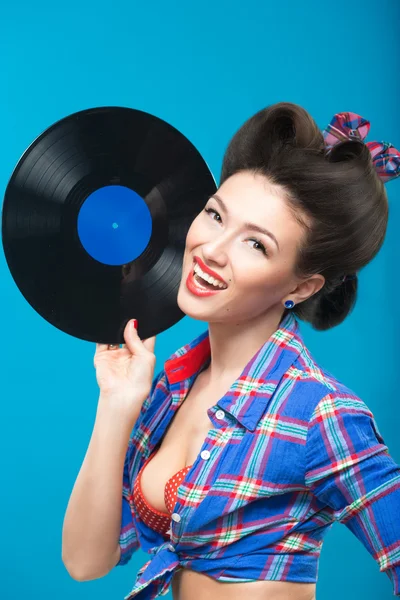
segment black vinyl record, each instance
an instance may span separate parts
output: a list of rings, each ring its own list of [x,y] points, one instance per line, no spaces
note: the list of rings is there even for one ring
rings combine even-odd
[[[130,318],[138,318],[138,336],[144,340],[169,328],[184,316],[176,301],[181,275],[186,235],[191,223],[216,189],[215,181],[207,165],[193,144],[179,131],[161,119],[142,111],[124,107],[99,107],[75,113],[53,124],[33,142],[18,161],[6,189],[2,212],[2,240],[7,263],[16,285],[33,309],[55,327],[73,336],[87,341],[110,344],[124,343],[123,331]]]

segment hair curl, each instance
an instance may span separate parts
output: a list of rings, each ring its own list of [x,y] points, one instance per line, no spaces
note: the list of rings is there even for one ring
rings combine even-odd
[[[362,141],[356,139],[338,143],[327,153],[322,132],[307,111],[297,104],[286,102],[280,102],[262,109],[244,123],[231,140],[224,155],[220,183],[237,172],[248,171],[265,176],[271,183],[281,186],[292,214],[304,228],[304,235],[298,250],[295,272],[298,277],[306,277],[320,272],[325,278],[325,284],[319,291],[306,300],[296,305],[293,309],[285,309],[283,316],[291,310],[302,320],[308,322],[317,330],[325,330],[340,324],[354,307],[357,295],[358,282],[357,277],[342,282],[343,274],[356,273],[373,259],[383,244],[387,226],[389,210],[386,190],[374,167],[370,151]]]

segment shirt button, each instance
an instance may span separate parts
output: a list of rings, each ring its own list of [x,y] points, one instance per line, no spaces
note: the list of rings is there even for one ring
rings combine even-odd
[[[210,452],[207,450],[203,450],[201,453],[201,457],[206,460],[210,457]]]
[[[172,544],[168,544],[167,548],[172,551],[175,551],[175,549],[173,545]]]
[[[177,513],[172,513],[171,517],[174,521],[179,522],[180,522],[181,518],[181,516]]]
[[[216,413],[216,418],[221,419],[223,419],[225,415],[224,411],[222,410],[218,410]]]

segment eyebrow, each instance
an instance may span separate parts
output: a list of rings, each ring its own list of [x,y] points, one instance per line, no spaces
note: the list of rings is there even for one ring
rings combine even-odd
[[[279,251],[280,249],[279,244],[276,238],[273,233],[265,229],[258,225],[249,222],[245,222],[243,226],[247,229],[253,230],[264,234],[271,238],[275,243]],[[228,213],[228,211],[225,203],[219,195],[214,194],[209,198],[213,198],[218,201],[221,206],[226,213]]]

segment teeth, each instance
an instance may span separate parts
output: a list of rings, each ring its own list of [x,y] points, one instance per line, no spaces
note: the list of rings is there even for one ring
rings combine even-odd
[[[214,278],[203,272],[197,263],[195,263],[194,268],[194,272],[198,275],[203,279],[214,286],[222,289],[226,289],[227,285]]]

